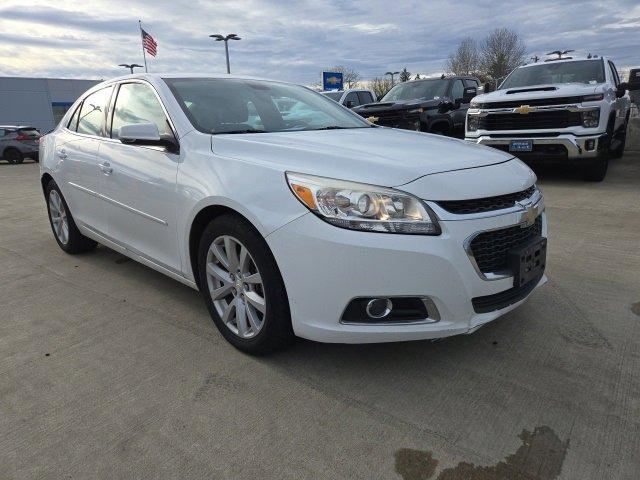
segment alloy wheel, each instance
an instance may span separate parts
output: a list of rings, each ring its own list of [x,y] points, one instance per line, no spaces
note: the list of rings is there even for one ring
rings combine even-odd
[[[66,211],[59,193],[55,189],[50,191],[49,196],[49,209],[51,222],[57,239],[64,245],[68,244],[69,238],[69,226]]]
[[[246,339],[254,337],[260,332],[264,325],[266,310],[265,293],[261,275],[254,260],[246,247],[235,237],[228,235],[223,235],[216,238],[211,244],[207,253],[206,265],[207,283],[214,306],[223,323],[238,337]]]

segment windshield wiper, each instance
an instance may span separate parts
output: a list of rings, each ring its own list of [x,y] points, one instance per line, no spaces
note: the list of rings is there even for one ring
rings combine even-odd
[[[265,130],[257,129],[237,129],[239,130],[221,131],[217,132],[213,131],[210,133],[215,134],[236,134],[257,133],[266,133],[266,131]]]
[[[315,130],[334,130],[343,129],[358,128],[356,127],[345,127],[341,126],[331,125],[332,126],[328,126],[314,129]]]

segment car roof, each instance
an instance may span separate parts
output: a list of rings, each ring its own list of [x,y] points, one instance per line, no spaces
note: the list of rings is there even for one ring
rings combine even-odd
[[[608,59],[607,57],[598,57],[586,58],[584,57],[556,59],[547,59],[543,61],[539,61],[534,63],[530,63],[517,68],[526,68],[538,65],[549,64],[568,63],[582,61],[607,61]]]

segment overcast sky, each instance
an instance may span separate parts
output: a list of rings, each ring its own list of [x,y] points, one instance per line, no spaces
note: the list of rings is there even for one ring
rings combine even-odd
[[[166,1],[104,0],[68,1],[2,0],[0,8],[0,76],[39,76],[73,78],[107,78],[123,73],[119,63],[143,63],[137,19],[158,43],[158,57],[148,59],[150,72],[177,71],[200,73],[220,72],[225,70],[223,45],[207,37],[213,33],[237,33],[243,40],[230,43],[232,72],[310,84],[317,82],[323,67],[339,64],[356,68],[365,80],[405,66],[412,73],[431,73],[441,71],[447,56],[464,36],[480,39],[495,27],[509,27],[521,33],[530,55],[557,49],[574,49],[613,57],[619,67],[640,66],[640,2],[636,0],[590,1],[586,0],[432,1],[335,1],[177,0]]]

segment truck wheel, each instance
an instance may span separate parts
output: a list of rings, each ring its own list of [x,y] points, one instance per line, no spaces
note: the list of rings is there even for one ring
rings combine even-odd
[[[611,154],[610,158],[617,159],[621,158],[623,156],[625,148],[628,125],[630,115],[629,111],[626,116],[625,121],[622,127],[621,131],[616,134],[617,136],[618,143],[615,149],[611,150]]]
[[[584,175],[585,180],[595,182],[599,182],[603,181],[606,175],[608,167],[609,159],[609,152],[603,152],[600,156],[593,161],[585,170]]]
[[[18,164],[22,163],[24,159],[20,151],[14,148],[9,148],[5,150],[4,155],[4,159],[8,161],[8,163],[13,164]]]

